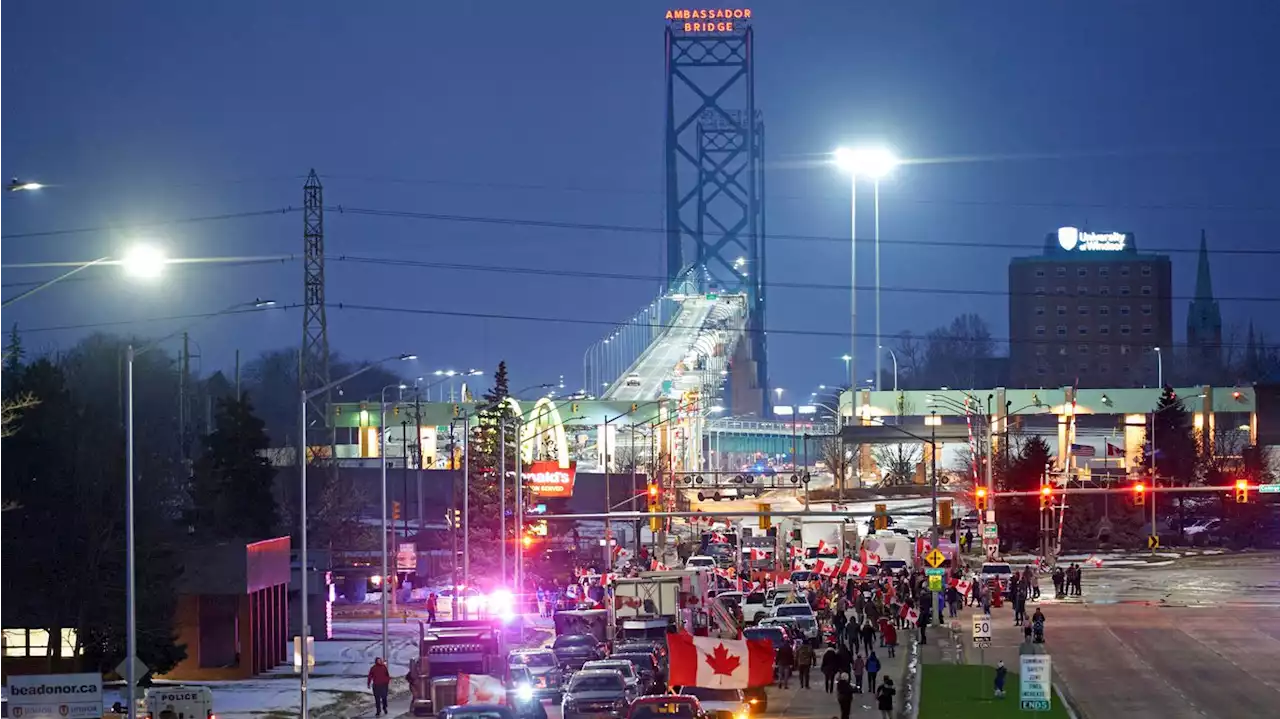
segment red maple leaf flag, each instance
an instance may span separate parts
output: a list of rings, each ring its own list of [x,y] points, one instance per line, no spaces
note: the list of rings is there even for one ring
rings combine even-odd
[[[711,637],[697,637],[684,633],[669,636],[669,684],[675,686],[741,689],[771,685],[773,681],[774,650],[769,640],[738,639],[734,640]]]
[[[466,674],[459,674],[456,687],[457,701],[458,705],[475,704],[506,704],[506,692],[501,681],[495,677],[486,675]]]

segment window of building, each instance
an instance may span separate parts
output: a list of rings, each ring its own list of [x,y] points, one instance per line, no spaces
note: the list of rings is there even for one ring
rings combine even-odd
[[[1036,286],[1034,292],[1035,296],[1042,296],[1046,295],[1046,288],[1043,286]]]
[[[1129,285],[1124,285],[1119,288],[1119,294],[1122,296],[1129,296],[1131,293],[1131,289]]]
[[[1067,310],[1066,306],[1062,305],[1058,305],[1056,308],[1057,315],[1061,316],[1066,315]]]
[[[1055,294],[1060,295],[1067,295],[1067,288],[1064,286],[1057,286],[1055,289]]]
[[[1082,267],[1077,269],[1077,276],[1082,278],[1087,277],[1088,273],[1087,268]]]
[[[1077,296],[1085,297],[1089,295],[1089,290],[1088,286],[1081,285],[1077,287]]]
[[[1035,271],[1035,277],[1039,278],[1043,278],[1046,274],[1044,268],[1037,268]]]
[[[1109,325],[1098,325],[1098,333],[1105,336],[1109,334]]]
[[[1038,304],[1035,308],[1035,315],[1039,316],[1043,316],[1045,313],[1045,307]]]
[[[1141,295],[1148,296],[1152,295],[1153,291],[1153,287],[1144,285],[1140,290]]]
[[[1060,336],[1065,337],[1067,333],[1067,327],[1064,325],[1058,325],[1057,328],[1057,335]]]
[[[1058,277],[1065,277],[1067,273],[1066,274],[1066,269],[1063,265],[1055,268],[1055,275]]]
[[[1078,354],[1089,354],[1089,345],[1085,344],[1080,344],[1078,347]]]
[[[1035,334],[1039,336],[1043,336],[1046,332],[1046,327],[1043,325],[1038,325],[1035,329]]]
[[[1141,313],[1145,316],[1150,316],[1153,312],[1153,306],[1149,304],[1144,304],[1141,308]]]
[[[1141,276],[1147,277],[1152,275],[1152,267],[1149,265],[1141,265]]]
[[[1039,365],[1036,370],[1037,375],[1041,375],[1042,376],[1047,374],[1047,367],[1043,365]]]
[[[1128,316],[1130,313],[1130,306],[1124,305],[1119,307],[1119,314],[1122,316]]]
[[[1104,305],[1097,307],[1098,315],[1103,316],[1109,316],[1109,306]]]
[[[1126,355],[1130,354],[1131,349],[1129,345],[1120,345],[1120,355]]]
[[[1110,373],[1110,365],[1106,363],[1100,363],[1098,368],[1101,373]]]
[[[1106,355],[1110,354],[1110,345],[1104,345],[1100,345],[1098,349],[1098,353],[1102,355]]]
[[[77,656],[77,629],[62,629],[59,636],[55,636],[51,652],[51,636],[47,629],[11,629],[0,630],[1,654],[5,657],[46,657],[50,656],[71,658]]]
[[[1043,356],[1047,354],[1047,349],[1046,345],[1042,344],[1037,344],[1035,350],[1035,354],[1038,356]]]
[[[1097,271],[1100,278],[1105,278],[1109,277],[1109,267],[1099,267]]]
[[[1110,287],[1105,285],[1098,288],[1098,296],[1110,296]]]
[[[1078,307],[1078,314],[1082,316],[1086,316],[1090,314],[1089,306],[1082,305]]]
[[[1142,327],[1142,335],[1149,335],[1153,333],[1152,325],[1148,324],[1144,324]]]
[[[1121,277],[1128,277],[1130,274],[1130,267],[1126,265],[1119,268],[1119,273]]]
[[[1058,347],[1057,354],[1060,356],[1067,356],[1067,348],[1065,345],[1061,345]]]
[[[1078,325],[1078,334],[1081,336],[1087,336],[1089,333],[1089,329],[1087,325]]]
[[[1119,333],[1124,336],[1131,334],[1131,329],[1130,325],[1122,324],[1119,328]]]

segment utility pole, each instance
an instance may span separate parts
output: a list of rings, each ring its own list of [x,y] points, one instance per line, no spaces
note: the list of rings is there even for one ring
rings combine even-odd
[[[241,390],[240,354],[239,348],[235,352],[235,368],[234,372],[235,388],[235,396],[238,403],[242,398]]]
[[[454,422],[450,420],[449,429],[449,466],[451,481],[449,524],[450,528],[451,550],[452,583],[454,591],[454,605],[456,608],[459,586],[458,547],[457,496],[456,465],[456,450],[454,430]],[[458,618],[451,614],[451,620]]]
[[[189,379],[189,361],[190,357],[189,342],[189,333],[184,331],[182,335],[182,342],[179,379],[179,432],[181,455],[184,465],[189,458],[187,425],[189,411],[187,395],[187,387]]]

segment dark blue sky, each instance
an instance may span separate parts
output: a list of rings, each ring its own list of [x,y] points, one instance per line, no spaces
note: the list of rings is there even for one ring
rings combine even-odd
[[[179,225],[148,231],[9,239],[12,233],[142,222],[301,205],[301,177],[313,166],[325,177],[326,205],[653,227],[662,226],[663,14],[669,4],[654,2],[94,2],[5,3],[3,21],[3,173],[57,185],[39,193],[10,193],[3,198],[4,263],[88,259],[119,250],[131,236],[155,238],[173,257],[299,254],[302,222],[299,214]],[[1045,233],[1066,224],[1135,232],[1140,249],[1194,249],[1204,227],[1212,249],[1276,247],[1280,95],[1279,2],[1265,0],[885,2],[796,1],[755,3],[757,99],[768,127],[768,227],[779,235],[847,236],[847,182],[815,160],[841,142],[881,138],[922,163],[904,168],[881,188],[884,285],[1004,291],[1008,257],[1039,252]],[[663,236],[329,214],[327,218],[329,302],[621,321],[655,295],[657,283],[363,265],[339,260],[345,256],[661,275]],[[511,363],[515,388],[564,376],[571,389],[580,385],[582,353],[603,327],[329,310],[331,345],[344,354],[372,358],[407,350],[421,354],[420,370]],[[301,265],[296,263],[182,272],[155,286],[133,288],[104,271],[96,279],[67,283],[5,311],[4,323],[36,328],[210,311],[262,295],[292,304],[301,301]],[[221,318],[193,329],[206,370],[230,367],[235,348],[250,354],[299,342],[301,314],[294,310],[265,316]],[[983,313],[999,338],[1007,333],[1005,297],[884,293],[884,329],[924,332],[965,310]],[[843,338],[779,334],[770,337],[773,383],[796,389],[841,379]],[[770,281],[848,284],[847,245],[776,238],[769,244]],[[848,299],[844,291],[773,289],[767,327],[844,332]],[[1276,256],[1215,256],[1214,283],[1219,295],[1275,297]],[[1227,329],[1253,321],[1280,340],[1276,303],[1223,302]],[[1174,254],[1176,294],[1192,293],[1194,254]],[[30,333],[36,349],[64,347],[89,330]],[[1027,249],[913,246],[911,240],[1024,243]],[[45,274],[5,269],[6,297]],[[860,298],[865,331],[872,331],[871,294]],[[1174,300],[1179,338],[1188,303]],[[158,336],[179,324],[135,327]],[[862,348],[867,377],[873,345]]]

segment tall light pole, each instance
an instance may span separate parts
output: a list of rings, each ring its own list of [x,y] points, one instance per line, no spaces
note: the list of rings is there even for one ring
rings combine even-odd
[[[898,385],[898,362],[896,358],[896,354],[892,349],[881,345],[879,349],[888,352],[891,357],[893,366],[893,391],[897,392],[899,388]]]
[[[873,195],[875,295],[875,338],[878,346],[881,338],[880,279],[879,184],[900,162],[891,150],[881,147],[856,148],[838,148],[834,154],[834,162],[838,168],[849,174],[851,183],[851,358],[852,371],[856,373],[857,317],[857,301],[856,249],[857,241],[856,208],[857,177],[861,175],[873,179],[874,197]],[[875,366],[875,389],[880,390],[880,356],[877,352]],[[855,375],[850,372],[850,385]]]
[[[237,303],[188,325],[138,350],[131,345],[126,347],[125,377],[126,467],[126,608],[126,656],[125,661],[129,719],[136,719],[136,702],[134,696],[138,679],[136,675],[137,655],[136,586],[135,507],[135,448],[133,374],[135,358],[197,324],[234,311],[247,308],[264,308],[275,304],[271,301],[256,300],[248,303]],[[162,258],[158,265],[136,265],[129,272],[134,275],[152,277],[160,272],[163,265]]]
[[[299,537],[300,547],[300,595],[301,599],[300,656],[300,717],[309,718],[309,697],[307,692],[309,672],[307,640],[310,636],[308,609],[310,575],[309,570],[308,543],[306,430],[307,403],[311,399],[391,360],[412,360],[418,357],[413,354],[402,354],[385,358],[369,364],[322,387],[308,391],[305,387],[299,390],[300,402],[298,456],[300,487],[299,503],[300,521]],[[385,504],[384,500],[384,523],[385,519]]]
[[[381,610],[382,654],[384,661],[390,661],[388,617],[389,564],[388,549],[390,528],[387,509],[387,503],[386,418],[386,390],[394,387],[404,391],[406,385],[402,383],[394,383],[385,386],[380,393],[379,449],[381,471],[381,585],[382,589],[380,602]],[[408,454],[406,445],[405,450],[405,461],[407,462]]]
[[[1164,386],[1163,377],[1162,353],[1160,347],[1153,347],[1157,359],[1158,371],[1158,388],[1162,390]]]
[[[846,384],[851,388],[854,388],[854,381],[852,371],[851,362],[853,358],[850,354],[846,354],[841,357],[845,365]]]

